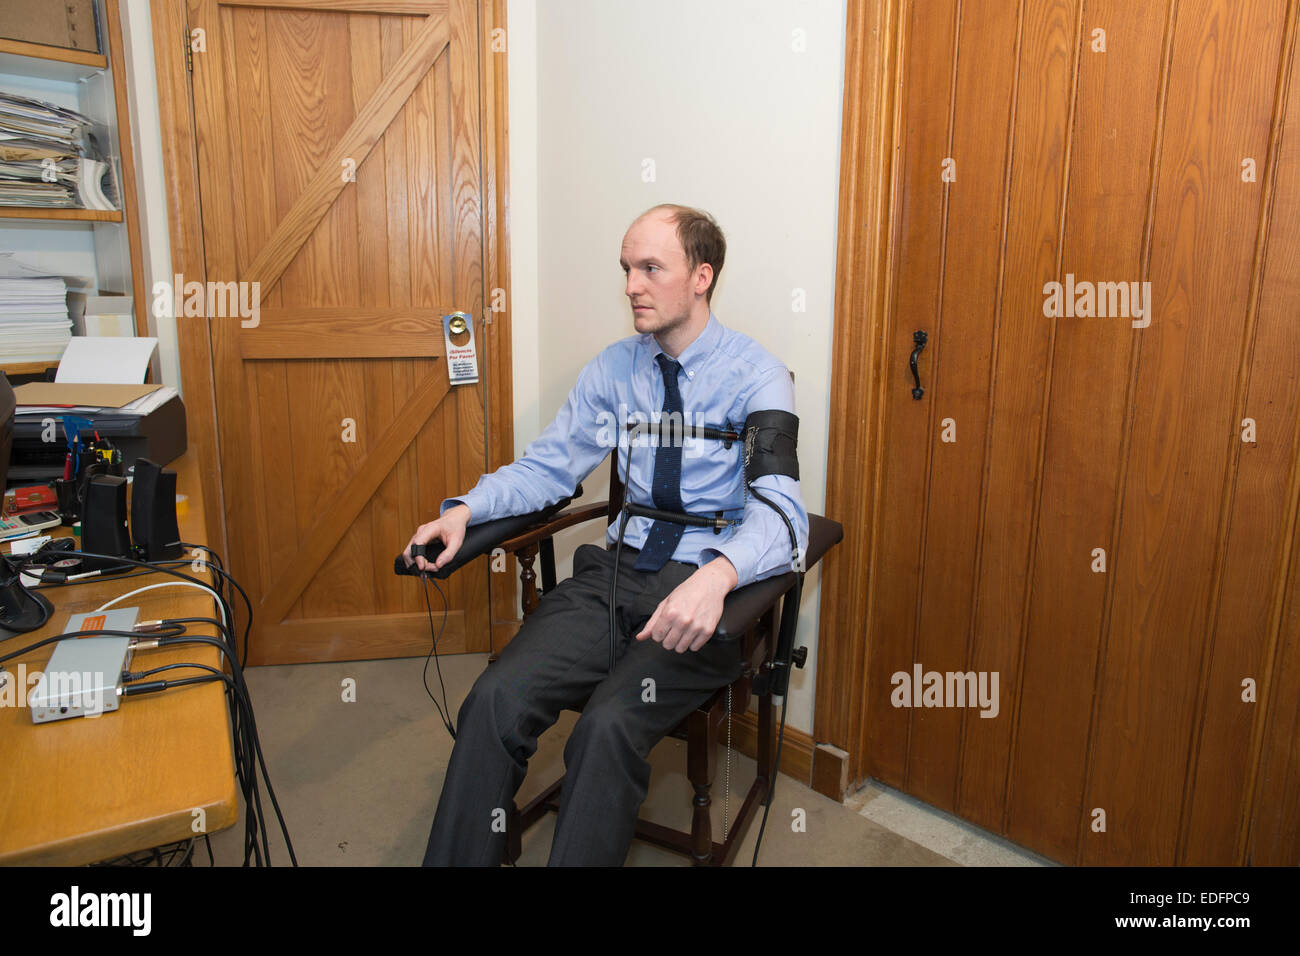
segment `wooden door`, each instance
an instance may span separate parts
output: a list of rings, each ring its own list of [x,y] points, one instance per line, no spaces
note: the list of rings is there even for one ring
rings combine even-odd
[[[480,350],[484,341],[484,265],[478,5],[474,2],[306,2],[299,0],[190,0],[194,129],[206,281],[258,284],[261,313],[207,318],[230,565],[255,604],[251,660],[259,664],[424,654],[431,636],[421,588],[392,574],[392,559],[446,496],[465,491],[487,470],[483,375],[479,383],[450,386],[440,317],[456,311],[472,314]],[[451,607],[440,651],[487,650],[489,641],[488,571],[480,561],[443,585]]]
[[[1297,507],[1300,502],[1300,74],[1295,70],[1296,2],[1285,0],[964,0],[902,3],[894,30],[898,91],[879,334],[845,350],[879,377],[878,405],[854,413],[852,358],[837,361],[838,449],[862,448],[857,422],[876,421],[874,470],[832,464],[829,513],[867,528],[847,566],[834,569],[823,595],[820,662],[854,658],[850,589],[857,585],[868,630],[860,673],[865,695],[855,726],[821,709],[843,668],[818,679],[819,735],[859,754],[854,778],[874,777],[1061,862],[1092,864],[1300,863],[1300,757],[1292,746],[1300,716]],[[961,705],[947,674],[998,675],[997,707]],[[918,364],[924,395],[915,400],[908,362],[917,329],[930,336]],[[944,674],[943,688],[926,700],[912,684],[918,664],[927,690]],[[1149,304],[1121,303],[1119,282]],[[1055,308],[1051,283],[1060,283],[1069,307]]]

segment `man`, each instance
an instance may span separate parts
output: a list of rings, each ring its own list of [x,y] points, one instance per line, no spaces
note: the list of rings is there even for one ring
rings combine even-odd
[[[740,429],[750,412],[771,409],[794,412],[792,383],[786,367],[749,338],[724,328],[710,310],[711,295],[725,258],[725,239],[707,212],[666,204],[645,212],[624,236],[620,258],[637,334],[614,343],[584,368],[559,415],[516,462],[484,477],[466,496],[442,502],[440,518],[417,528],[410,544],[441,540],[445,547],[431,566],[440,567],[456,555],[469,524],[538,510],[572,493],[622,439],[620,472],[627,476],[627,501],[669,510],[744,519],[721,532],[638,518],[629,521],[618,569],[616,667],[609,673],[609,581],[614,570],[614,551],[585,544],[574,553],[574,575],[545,596],[498,659],[481,674],[459,712],[459,728],[426,851],[425,865],[498,864],[504,847],[502,825],[542,731],[554,724],[561,710],[589,698],[564,750],[566,772],[550,865],[619,865],[624,861],[649,781],[648,753],[675,725],[719,688],[738,678],[742,665],[735,642],[711,641],[728,592],[791,566],[790,534],[780,516],[745,493],[740,445],[702,439],[627,444],[624,424],[630,416],[651,422],[672,414],[688,424]],[[796,479],[765,475],[753,485],[789,516],[803,554],[809,525]]]

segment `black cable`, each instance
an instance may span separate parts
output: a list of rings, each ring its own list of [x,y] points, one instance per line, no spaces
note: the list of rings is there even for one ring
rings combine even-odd
[[[227,601],[214,585],[193,576],[180,573],[179,571],[156,564],[118,556],[79,551],[67,551],[62,554],[66,557],[78,557],[120,561],[127,565],[149,569],[152,572],[163,573],[191,583],[214,594],[225,613],[226,619],[234,622],[233,613]],[[92,580],[104,580],[98,577]]]
[[[143,568],[152,573],[163,573],[197,585],[206,590],[216,592],[220,600],[229,612],[229,604],[220,593],[215,585],[194,576],[181,573],[173,568],[164,566],[169,565],[191,564],[191,561],[146,562],[124,557],[73,550],[62,552],[63,557],[78,557],[120,561],[124,567]],[[83,580],[88,581],[118,580],[136,575],[126,574],[116,574],[111,576],[98,576],[65,583],[79,583]],[[222,570],[221,575],[228,577]]]
[[[226,656],[237,679],[238,700],[232,702],[230,709],[234,743],[236,771],[245,800],[246,813],[244,866],[252,860],[255,865],[261,866],[264,849],[269,864],[269,846],[265,820],[261,810],[260,791],[257,781],[258,764],[255,759],[261,759],[260,744],[253,715],[251,701],[234,646],[234,635],[222,622],[212,618],[193,617],[189,618],[166,619],[168,624],[189,623],[204,623],[217,628],[225,637],[224,641],[205,635],[192,635],[178,642],[212,643]],[[262,759],[260,767],[277,813],[278,821],[295,865],[296,861],[286,826]],[[257,843],[259,833],[262,839],[262,848]]]
[[[96,868],[145,867],[155,865],[162,867],[193,867],[192,857],[197,837],[192,837],[174,843],[126,854],[115,858],[95,862],[87,865]],[[180,860],[176,862],[179,854]]]
[[[262,778],[266,781],[267,791],[283,835],[292,865],[298,865],[293,845],[268,773],[256,726],[256,722],[242,669],[233,650],[217,638],[201,635],[187,635],[183,637],[169,637],[159,642],[163,647],[186,643],[206,643],[220,648],[231,663],[234,683],[239,692],[238,696],[246,711],[247,754],[256,756],[256,764],[248,777],[253,802],[246,801],[250,814],[256,805],[263,835],[263,845],[267,850],[269,865],[269,846],[266,839],[265,820],[261,813],[260,790],[257,784],[256,771],[260,767]],[[188,621],[198,620],[220,625],[211,619],[183,619]],[[182,619],[167,619],[166,624],[179,623]]]
[[[142,683],[127,683],[123,689],[123,696],[136,696],[184,686],[222,681],[235,691],[241,700],[247,705],[246,689],[241,687],[232,676],[203,665],[181,665],[162,666],[157,670],[165,670],[175,666],[196,666],[213,671],[213,674],[169,680],[146,681]],[[255,815],[257,820],[264,821],[259,792],[255,775],[251,775],[252,802],[246,808],[249,819]],[[270,855],[267,834],[264,824],[260,828],[263,846],[259,852],[254,838],[252,846],[254,857],[260,866],[263,855],[270,866]],[[246,839],[246,864],[248,857],[248,843]],[[293,854],[290,847],[291,859]]]
[[[781,718],[776,753],[767,795],[764,802],[764,811],[755,845],[751,867],[756,867],[765,827],[774,797],[776,779],[779,774],[780,759],[782,751],[788,701],[788,693],[782,696]]]
[[[422,679],[426,692],[436,708],[444,726],[454,742],[456,738],[455,728],[451,718],[451,711],[437,653],[437,646],[444,632],[449,610],[449,606],[445,595],[435,580],[434,585],[440,596],[444,607],[442,621],[435,635],[431,604],[428,594],[429,575],[425,574],[420,576],[425,585],[423,590],[428,614],[432,645],[423,667]],[[431,656],[434,660],[443,697],[443,706],[440,706],[428,685],[427,676],[428,664]]]
[[[615,663],[617,640],[618,636],[615,608],[618,576],[620,568],[620,560],[625,531],[630,517],[620,506],[620,522],[615,551],[608,598],[609,610],[610,643],[609,658],[609,672],[612,673]],[[626,490],[624,490],[624,500],[626,496]]]
[[[170,680],[163,680],[147,681],[143,683],[125,684],[123,688],[123,696],[139,696],[177,687],[194,684],[215,682],[219,680],[233,684],[232,677],[223,673]]]
[[[244,631],[244,642],[242,661],[243,666],[247,666],[253,610],[250,600],[244,590],[233,577],[226,572],[220,555],[213,549],[205,545],[186,542],[180,542],[181,548],[202,549],[213,559],[210,563],[215,571],[238,592],[243,599],[248,613]],[[234,618],[231,614],[230,619],[233,625]]]
[[[755,847],[751,866],[756,867],[767,818],[774,800],[776,779],[779,775],[780,758],[782,750],[789,694],[789,679],[793,665],[794,643],[793,637],[797,624],[797,616],[801,598],[803,578],[800,572],[782,605],[782,620],[777,635],[783,635],[786,631],[786,615],[790,615],[789,644],[782,659],[773,662],[774,667],[779,666],[783,669],[774,673],[783,675],[784,685],[782,696],[782,712],[775,759],[768,786],[763,817]],[[778,636],[778,646],[782,638]]]
[[[799,557],[799,549],[797,536],[790,520],[783,510],[755,489],[752,484],[747,485],[751,494],[774,511],[781,517],[787,528],[791,541],[793,554],[791,559]]]
[[[620,524],[616,545],[608,599],[610,639],[609,672],[614,671],[618,630],[615,610],[618,576],[620,568],[620,561],[625,532],[630,516],[626,510],[627,495],[628,491],[627,485],[630,478],[630,463],[633,433],[629,431],[628,438],[627,463],[623,479],[620,484],[621,490],[618,517]],[[615,460],[612,465],[617,474],[619,462],[616,448]]]
[[[70,575],[68,579],[63,581],[49,580],[41,580],[39,590],[43,591],[52,588],[58,588],[144,577],[152,573],[157,573],[167,566],[189,565],[190,561],[173,561],[171,562],[158,562],[156,566],[151,565],[148,570],[133,569],[125,573],[105,576],[89,572]],[[49,565],[35,565],[28,561],[27,566],[49,568]]]
[[[171,670],[183,668],[189,668],[202,670],[225,677],[224,672],[209,665],[193,662],[162,665],[146,671],[123,674],[123,681],[130,681],[141,680],[161,672]]]
[[[158,632],[149,633],[144,632],[101,629],[70,632],[46,638],[0,657],[0,664],[46,645],[64,640],[95,636],[126,637],[143,640],[156,636]],[[184,633],[184,627],[173,630],[169,630],[167,636],[179,635]]]

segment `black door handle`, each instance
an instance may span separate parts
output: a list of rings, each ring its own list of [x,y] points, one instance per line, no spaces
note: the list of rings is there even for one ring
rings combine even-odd
[[[912,395],[915,400],[920,400],[924,394],[924,390],[921,385],[917,363],[918,357],[925,347],[928,339],[927,333],[923,330],[916,330],[913,337],[914,347],[910,357],[910,369],[915,381],[915,385],[912,391]]]

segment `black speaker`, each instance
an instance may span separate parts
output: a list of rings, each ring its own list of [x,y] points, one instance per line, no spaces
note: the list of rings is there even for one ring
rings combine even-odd
[[[146,459],[140,458],[135,461],[131,510],[131,530],[138,559],[149,562],[178,558],[182,553],[176,510],[176,474]]]
[[[16,402],[14,391],[5,373],[0,372],[0,495],[6,490],[7,473],[10,462],[14,433]]]
[[[82,550],[89,553],[127,557],[132,556],[130,535],[127,522],[126,490],[127,482],[123,476],[95,475],[87,485],[82,517]],[[86,558],[86,571],[118,566],[114,562]]]

